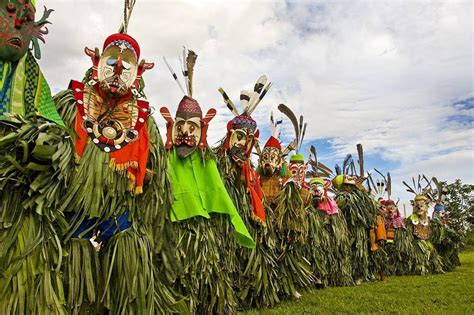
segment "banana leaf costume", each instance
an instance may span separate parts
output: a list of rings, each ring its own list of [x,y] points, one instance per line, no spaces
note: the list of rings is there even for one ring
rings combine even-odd
[[[309,215],[306,202],[307,192],[302,197],[302,191],[307,190],[302,186],[305,184],[298,179],[290,178],[285,182],[281,191],[277,196],[276,201],[277,206],[274,211],[274,222],[278,240],[277,247],[279,254],[279,259],[280,271],[283,276],[282,281],[291,288],[290,294],[297,297],[300,294],[295,290],[298,288],[308,288],[320,282],[314,275],[312,270],[315,268],[308,259],[308,242],[309,234],[311,233]],[[290,163],[289,168],[291,173],[294,165],[305,167],[302,155],[296,154],[290,158]],[[312,220],[312,227],[314,227],[314,220]]]
[[[317,225],[314,229],[322,225],[322,229],[325,233],[321,232],[320,238],[323,242],[320,241],[317,247],[321,247],[320,251],[326,258],[326,275],[322,274],[315,274],[321,277],[324,284],[331,286],[348,286],[353,284],[350,256],[346,254],[350,251],[350,241],[346,222],[337,205],[333,198],[329,195],[329,191],[334,192],[331,188],[331,184],[332,170],[319,161],[316,148],[311,146],[309,163],[311,167],[307,174],[311,178],[309,182],[311,197],[311,207],[316,210],[318,216],[322,222]]]
[[[410,274],[411,270],[414,266],[412,265],[416,258],[415,255],[415,251],[413,239],[413,234],[408,232],[405,226],[404,220],[401,216],[396,203],[389,198],[385,200],[380,201],[385,209],[384,223],[387,235],[387,240],[384,249],[387,252],[388,260],[386,271],[387,275],[403,275]]]
[[[386,271],[387,275],[391,275],[396,276],[412,274],[412,270],[416,268],[417,254],[416,244],[414,241],[413,234],[406,228],[398,228],[394,230],[394,235],[393,242],[386,242],[385,251],[387,252],[388,260]]]
[[[257,174],[250,162],[250,155],[258,136],[257,124],[251,117],[248,110],[240,114],[223,89],[219,89],[223,96],[225,102],[235,116],[227,125],[227,134],[224,140],[214,150],[219,171],[226,188],[242,218],[249,230],[251,236],[256,242],[256,247],[250,250],[237,248],[233,255],[238,265],[238,272],[235,279],[235,287],[241,308],[247,309],[254,307],[263,308],[273,306],[280,302],[284,290],[281,284],[276,251],[276,239],[272,222],[272,211],[262,203],[263,195]],[[266,83],[266,76],[261,76],[258,81],[253,92],[243,91],[243,104],[245,109],[249,109],[251,104],[247,102],[250,98],[248,93],[262,97],[271,85]],[[237,146],[239,138],[243,141],[241,146]]]
[[[235,275],[239,270],[235,255],[236,248],[243,246],[244,250],[255,248],[255,244],[224,186],[213,157],[207,146],[206,136],[209,123],[216,113],[215,109],[210,109],[204,116],[198,102],[192,98],[192,82],[197,55],[193,51],[185,49],[183,63],[186,67],[185,78],[187,93],[179,103],[174,120],[167,108],[163,107],[160,111],[167,122],[167,134],[166,147],[169,151],[168,162],[168,171],[173,190],[173,200],[170,213],[173,222],[174,238],[178,240],[176,252],[177,258],[183,269],[177,276],[175,288],[188,298],[188,304],[192,313],[201,314],[222,313],[236,313],[238,302],[234,290]],[[168,66],[176,80],[177,78],[169,65]]]
[[[441,258],[444,271],[453,271],[456,267],[460,265],[459,255],[460,249],[462,243],[462,239],[458,232],[451,228],[444,218],[442,219],[434,217],[431,222],[431,235],[430,239],[439,254]],[[442,211],[440,210],[434,210],[437,211]]]
[[[432,215],[431,226],[431,234],[430,239],[441,257],[443,264],[443,271],[453,271],[456,267],[460,265],[459,253],[462,242],[462,238],[459,232],[458,232],[451,227],[451,220],[448,213],[445,208],[447,190],[442,183],[438,181],[436,177],[433,177],[432,180],[436,186],[435,194],[437,195],[436,202]]]
[[[140,50],[138,43],[129,35],[120,32],[105,39],[102,56],[97,48],[93,51],[85,48],[93,63],[93,69],[87,72],[84,82],[72,81],[69,89],[54,96],[61,115],[68,126],[75,131],[74,144],[76,151],[76,162],[66,192],[61,201],[61,207],[70,225],[62,240],[68,255],[64,263],[65,291],[69,313],[73,314],[110,312],[136,314],[170,313],[177,310],[175,295],[171,290],[165,273],[155,265],[167,256],[160,254],[164,247],[158,240],[165,237],[164,227],[169,219],[165,210],[169,205],[169,200],[165,153],[158,129],[149,112],[148,102],[142,100],[144,83],[141,76],[144,71],[152,68],[153,64],[142,61],[137,67]]]
[[[272,307],[281,301],[284,290],[280,281],[278,258],[276,250],[276,237],[271,219],[272,213],[270,207],[265,207],[265,215],[267,220],[263,221],[256,219],[252,207],[252,203],[247,189],[246,182],[242,177],[242,170],[235,163],[229,155],[225,154],[224,145],[216,147],[216,156],[220,172],[226,188],[241,216],[249,230],[250,234],[256,243],[256,247],[250,250],[246,249],[236,249],[234,256],[238,258],[236,262],[239,268],[235,283],[235,287],[241,308],[248,309],[254,307],[261,308]],[[265,221],[265,225],[261,224]]]
[[[449,219],[446,213],[442,214],[436,212],[442,212],[446,210],[440,209],[440,205],[436,205],[434,214],[432,221],[432,227],[431,241],[441,257],[444,271],[453,271],[456,267],[460,265],[459,254],[461,248],[462,240],[460,233],[453,229],[449,224]]]
[[[325,274],[324,269],[327,264],[321,261],[317,255],[313,255],[315,249],[307,247],[323,239],[316,234],[323,231],[311,230],[310,228],[318,229],[319,222],[316,211],[307,208],[311,195],[309,191],[309,187],[304,180],[307,166],[302,155],[298,153],[301,146],[306,125],[302,128],[295,128],[296,136],[296,154],[291,156],[288,168],[291,177],[284,182],[282,189],[276,198],[276,207],[274,211],[274,224],[278,239],[277,247],[279,254],[279,262],[283,285],[288,286],[291,290],[287,294],[298,297],[297,288],[305,288],[317,285],[321,285],[321,281],[314,275],[313,270],[317,270],[318,274]],[[279,109],[285,113],[289,113],[285,105],[280,104]],[[292,113],[288,115],[293,124],[296,119]],[[308,239],[312,239],[311,243],[308,243]],[[302,115],[299,120],[302,122]],[[310,257],[315,259],[310,261]]]
[[[432,243],[430,239],[432,233],[431,228],[431,220],[428,214],[428,208],[432,199],[430,182],[427,181],[426,187],[422,189],[421,180],[422,176],[418,176],[418,185],[415,184],[415,180],[413,177],[413,187],[411,187],[405,182],[403,182],[408,191],[415,194],[415,198],[411,201],[413,206],[413,213],[405,219],[405,224],[408,233],[412,236],[411,241],[413,245],[413,255],[412,260],[407,260],[403,265],[403,269],[409,269],[409,274],[419,274],[423,275],[433,273],[439,273],[443,272],[442,260]],[[423,176],[424,180],[427,177]]]
[[[340,213],[336,203],[328,194],[330,182],[320,177],[312,177],[309,183],[312,194],[310,218],[310,231],[316,231],[312,233],[318,233],[318,237],[310,237],[310,247],[313,253],[313,261],[319,261],[322,266],[326,266],[319,273],[315,270],[315,275],[318,276],[325,285],[334,286],[348,286],[353,284],[350,258],[347,254],[350,249],[350,241],[348,235],[347,225],[344,216]],[[317,161],[313,167],[312,176],[319,176]],[[311,219],[312,215],[317,219]],[[324,257],[319,256],[324,255]]]
[[[375,202],[376,199],[377,209],[375,220],[376,223],[369,230],[371,257],[369,268],[370,268],[370,273],[374,274],[378,273],[381,281],[383,281],[388,270],[388,257],[386,249],[387,237],[387,232],[384,220],[386,215],[386,208],[383,202],[383,196],[387,191],[389,196],[391,195],[391,177],[389,172],[386,177],[375,168],[376,172],[383,176],[383,182],[377,181],[377,186],[371,187],[371,183],[374,184],[371,174],[368,174],[367,186],[369,195]],[[357,148],[359,153],[359,157],[363,156],[363,149],[361,144],[357,144]]]
[[[327,231],[329,238],[329,245],[327,249],[328,253],[328,267],[327,285],[332,286],[350,286],[354,284],[352,276],[351,256],[347,254],[350,250],[351,241],[349,237],[349,233],[345,217],[340,213],[330,215],[322,211],[319,213],[323,217],[324,223],[323,227]]]
[[[317,246],[324,238],[317,235],[324,231],[317,229],[320,222],[314,209],[309,208],[311,196],[308,185],[305,181],[307,166],[302,155],[298,153],[302,145],[307,124],[303,124],[303,116],[300,116],[299,124],[293,110],[281,103],[277,108],[290,119],[294,128],[295,134],[295,148],[296,154],[292,155],[288,165],[289,177],[283,182],[283,186],[276,198],[276,206],[274,210],[274,224],[278,239],[277,247],[279,254],[279,262],[283,283],[291,288],[290,295],[298,297],[299,293],[295,290],[299,287],[303,288],[315,285],[319,286],[323,283],[314,275],[313,270],[320,275],[326,275],[325,267],[327,263],[321,260],[325,256],[315,252],[317,248],[311,248],[311,245]],[[311,231],[310,226],[315,229]]]
[[[405,263],[409,265],[411,274],[422,274],[439,273],[443,272],[442,260],[436,249],[430,239],[432,235],[431,219],[428,215],[428,211],[431,201],[434,200],[431,183],[424,175],[419,175],[417,182],[412,178],[413,185],[411,186],[404,181],[403,182],[409,192],[414,194],[415,198],[411,201],[413,208],[412,214],[404,220],[408,233],[412,234],[412,242],[414,250],[413,260]],[[426,185],[422,185],[422,179],[426,181]]]
[[[306,209],[308,216],[308,227],[309,231],[308,238],[305,245],[305,256],[311,264],[313,275],[319,280],[316,287],[321,288],[329,284],[329,279],[330,275],[333,271],[330,264],[332,252],[330,249],[330,235],[324,226],[325,224],[325,216],[323,212],[314,207],[310,200],[307,200],[306,205]]]
[[[411,264],[410,274],[415,274],[422,275],[438,273],[442,273],[443,269],[442,260],[435,248],[429,239],[431,234],[430,219],[426,221],[414,213],[405,219],[405,224],[409,233],[413,234],[413,242],[415,260]]]
[[[38,22],[34,22],[35,4],[31,2],[10,1],[0,7],[0,18],[2,22],[2,37],[0,44],[0,226],[0,314],[65,314],[65,301],[61,269],[64,253],[59,239],[67,228],[67,224],[59,208],[60,204],[59,200],[63,193],[68,175],[68,164],[74,156],[71,143],[65,139],[67,135],[52,100],[50,89],[35,59],[40,57],[38,42],[47,31],[43,29],[51,10],[45,10],[44,15]],[[28,50],[31,40],[35,49],[35,56]]]
[[[376,224],[377,204],[375,200],[366,192],[360,189],[345,175],[339,175],[332,181],[337,190],[335,200],[339,208],[345,217],[351,241],[351,252],[352,274],[354,281],[357,283],[374,279],[374,274],[372,266],[375,264],[371,259],[372,254],[370,248],[371,242],[369,234],[370,229]]]

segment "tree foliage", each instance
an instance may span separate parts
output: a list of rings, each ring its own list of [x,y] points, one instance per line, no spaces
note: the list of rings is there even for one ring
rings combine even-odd
[[[447,188],[446,201],[446,209],[449,213],[449,216],[452,221],[451,227],[457,231],[465,235],[474,229],[474,185],[470,184],[463,184],[459,178],[452,183],[450,184],[443,183],[443,186]]]

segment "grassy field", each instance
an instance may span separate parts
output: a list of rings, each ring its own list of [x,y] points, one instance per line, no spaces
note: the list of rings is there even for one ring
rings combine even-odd
[[[366,283],[354,287],[336,288],[328,288],[319,291],[305,292],[300,299],[285,301],[273,309],[249,311],[246,315],[263,314],[289,314],[293,315],[302,314],[361,314],[376,313],[399,314],[474,314],[474,248],[471,244],[466,249],[461,255],[461,261],[462,265],[453,272],[439,275],[427,276],[417,276],[387,277],[384,282]]]

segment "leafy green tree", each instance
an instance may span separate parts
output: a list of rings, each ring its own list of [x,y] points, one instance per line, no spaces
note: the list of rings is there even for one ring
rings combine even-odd
[[[470,184],[463,184],[459,178],[449,185],[443,182],[443,186],[447,189],[446,198],[446,209],[449,213],[449,216],[452,221],[451,226],[453,229],[459,232],[463,235],[465,235],[474,229],[474,185]]]

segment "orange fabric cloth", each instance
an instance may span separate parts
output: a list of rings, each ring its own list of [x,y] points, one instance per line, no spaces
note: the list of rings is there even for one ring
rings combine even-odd
[[[371,251],[377,251],[379,247],[378,246],[376,239],[376,233],[375,228],[371,228],[369,233],[370,237],[370,241],[371,247],[370,246]]]
[[[139,132],[138,140],[130,143],[119,150],[110,153],[110,161],[109,165],[114,171],[125,170],[128,172],[128,177],[130,181],[130,190],[137,194],[142,192],[144,180],[146,173],[146,168],[149,151],[149,137],[146,124],[145,122]],[[81,157],[84,151],[88,138],[87,132],[83,129],[83,120],[79,112],[76,113],[75,129],[77,136],[74,140],[77,156]]]
[[[243,165],[242,169],[248,191],[249,191],[252,205],[253,216],[256,220],[265,225],[266,223],[266,216],[265,211],[262,200],[264,195],[256,172],[250,165],[250,161],[246,161]]]
[[[83,120],[78,110],[76,113],[76,117],[74,127],[75,133],[76,131],[76,136],[74,140],[74,144],[77,157],[81,157],[84,151],[87,142],[88,136],[86,131],[84,130],[83,125]]]
[[[387,236],[385,227],[382,217],[379,215],[377,215],[376,220],[377,224],[376,229],[376,240],[378,241],[383,240],[387,240]]]

